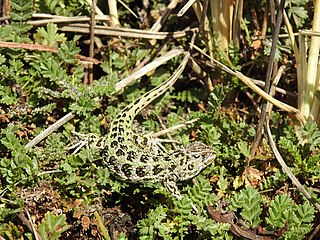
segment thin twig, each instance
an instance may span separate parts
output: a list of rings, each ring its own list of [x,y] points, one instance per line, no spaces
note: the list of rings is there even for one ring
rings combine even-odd
[[[285,173],[286,173],[293,183],[302,194],[316,207],[319,212],[320,210],[320,206],[311,196],[305,189],[299,181],[293,174],[285,162],[278,150],[274,141],[272,135],[270,128],[269,121],[272,109],[272,104],[273,103],[269,102],[266,105],[266,113],[268,113],[265,117],[265,126],[267,130],[268,137],[271,148],[274,153],[277,160]],[[281,74],[284,70],[285,68],[283,65],[281,68],[280,66],[278,73],[273,82],[273,84],[270,90],[270,94],[271,96],[275,94],[275,88],[281,76]]]
[[[22,43],[4,42],[0,41],[0,47],[7,48],[18,48],[31,50],[46,51],[51,52],[58,53],[58,48],[54,47],[46,46],[38,44],[32,44]]]
[[[200,119],[192,119],[192,120],[184,122],[185,123],[178,124],[169,128],[167,128],[151,135],[154,138],[156,138],[160,136],[174,131],[180,128],[182,128],[188,125],[198,121]]]
[[[278,70],[276,76],[275,76],[270,89],[270,96],[274,96],[276,92],[276,87],[278,84],[282,75],[284,72],[286,68],[285,65],[282,65]],[[272,104],[268,102],[266,108],[266,112],[269,113],[269,117],[270,119],[270,115],[272,110],[273,104]]]
[[[28,210],[26,208],[25,211],[27,215],[32,228],[32,232],[33,232],[36,239],[36,240],[40,240],[42,239],[35,227],[35,225],[32,219]]]
[[[29,148],[33,147],[49,135],[57,129],[63,125],[67,122],[71,120],[75,115],[72,113],[68,113],[68,114],[64,116],[64,117],[60,119],[52,125],[43,131],[26,145],[25,148]]]
[[[137,71],[143,67],[157,56],[160,55],[161,52],[165,52],[166,48],[167,50],[167,45],[169,41],[169,39],[167,40],[165,40],[163,44],[156,48],[154,52],[147,56],[133,69],[131,73],[133,73]]]
[[[179,11],[177,15],[177,17],[182,17],[189,8],[194,4],[196,0],[188,0],[184,5]]]
[[[293,174],[288,167],[283,159],[276,146],[274,141],[273,140],[272,135],[269,124],[269,119],[267,116],[265,124],[267,131],[270,144],[271,148],[274,153],[277,160],[281,166],[284,172],[286,173],[293,183],[297,188],[317,209],[320,213],[320,206],[311,196],[305,189],[301,183],[299,181]]]
[[[319,223],[315,229],[314,227],[314,229],[310,235],[307,240],[311,240],[314,239],[315,235],[316,236],[320,229],[320,225]]]
[[[27,226],[29,230],[33,232],[34,235],[36,240],[42,240],[42,239],[38,232],[35,228],[30,215],[28,211],[26,209],[25,211],[28,216],[29,220],[25,217],[23,213],[21,211],[18,215],[18,217],[22,222],[23,224]]]
[[[209,93],[213,91],[213,87],[212,82],[210,78],[210,75],[200,67],[200,65],[192,58],[191,57],[188,63],[189,67],[192,68],[193,72],[198,76],[203,79],[206,87]]]
[[[170,15],[172,11],[177,5],[179,2],[179,0],[172,0],[164,11],[163,13],[157,20],[153,25],[150,30],[152,31],[159,32],[162,27],[165,23]],[[151,39],[150,41],[151,45],[155,45],[156,43],[156,39]]]
[[[170,51],[163,56],[160,57],[156,59],[152,62],[146,65],[145,66],[124,79],[117,83],[115,87],[116,91],[118,91],[122,89],[137,79],[141,77],[152,70],[163,64],[169,60],[185,52],[182,49],[178,48]]]
[[[275,91],[282,94],[295,98],[297,98],[297,94],[294,93],[287,90],[283,89],[279,87],[275,87]],[[251,78],[249,78],[252,82],[259,86],[265,87],[263,86],[265,86],[265,82],[264,81]]]
[[[214,63],[217,65],[214,65],[210,63],[205,63],[209,66],[213,67],[217,67],[217,66],[228,73],[238,78],[245,84],[255,92],[266,100],[271,102],[274,105],[281,109],[290,113],[294,114],[297,120],[302,124],[306,121],[301,114],[299,110],[291,106],[276,99],[265,92],[251,81],[250,78],[247,77],[240,72],[234,71],[229,68],[225,65],[216,60],[216,59],[212,58],[201,49],[198,47],[194,45],[193,48],[200,52],[207,57]]]
[[[154,39],[162,40],[170,37],[176,39],[185,37],[187,34],[195,32],[198,28],[194,28],[189,31],[164,32],[159,32],[144,30],[137,29],[119,28],[103,26],[96,26],[95,31],[95,35],[118,36],[131,38]],[[60,31],[71,32],[83,33],[87,33],[88,34],[90,32],[88,24],[69,24],[67,25],[59,28]]]
[[[9,48],[24,49],[38,51],[43,51],[57,53],[59,52],[59,49],[55,47],[51,47],[37,44],[17,43],[9,42],[4,42],[0,41],[0,47],[5,48]],[[77,54],[76,57],[78,59],[82,61],[86,61],[91,63],[94,64],[98,64],[102,62],[96,59]]]
[[[5,21],[10,19],[10,17],[8,16],[3,16],[5,17],[0,17],[0,22]]]
[[[179,0],[172,0],[164,11],[163,13],[157,20],[153,25],[151,28],[151,32],[152,31],[158,32],[162,27],[166,21],[170,14],[172,10],[176,7],[179,2]]]
[[[272,26],[272,30],[274,26],[274,30],[273,33],[272,44],[269,58],[269,62],[266,74],[266,82],[264,87],[264,91],[269,94],[270,88],[270,84],[274,70],[276,62],[275,61],[275,57],[278,41],[278,37],[282,20],[283,11],[285,2],[285,0],[281,0],[278,13],[276,24],[276,27],[271,24]],[[267,108],[266,103],[263,103],[262,110],[260,114],[259,120],[258,127],[254,141],[252,145],[250,156],[251,160],[255,155],[256,151],[260,143],[261,137],[262,137],[263,127],[266,115],[266,110],[267,112],[266,106]],[[274,13],[275,11],[274,7],[270,7],[270,12]],[[273,0],[268,1],[273,4]],[[249,159],[248,164],[251,163]]]
[[[46,19],[34,20],[30,20],[26,23],[33,25],[34,26],[40,26],[45,25],[48,23],[67,23],[78,22],[76,23],[83,22],[90,22],[91,18],[86,16],[68,17],[54,15],[44,14],[33,14],[33,17],[43,17]],[[103,15],[95,15],[95,20],[100,21],[111,21],[109,16]],[[40,16],[43,15],[45,16]]]
[[[104,14],[97,5],[95,8],[95,12],[99,15],[104,15]],[[92,0],[86,0],[87,4],[90,6],[92,6]]]

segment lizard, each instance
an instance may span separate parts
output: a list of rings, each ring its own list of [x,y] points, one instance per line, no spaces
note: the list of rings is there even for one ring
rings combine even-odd
[[[181,198],[176,182],[188,180],[196,176],[215,159],[215,152],[211,147],[199,142],[195,142],[186,147],[180,147],[176,150],[164,151],[153,144],[154,140],[151,136],[145,135],[138,135],[133,130],[133,122],[136,115],[149,104],[168,90],[176,81],[184,69],[191,53],[187,52],[181,63],[172,76],[167,80],[158,86],[149,91],[121,110],[111,123],[101,152],[101,156],[112,175],[121,180],[133,183],[155,183],[160,182],[164,184],[175,197]]]

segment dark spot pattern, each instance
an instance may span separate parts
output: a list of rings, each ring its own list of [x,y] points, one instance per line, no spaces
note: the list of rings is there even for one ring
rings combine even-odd
[[[120,169],[118,165],[116,164],[114,164],[113,168],[115,172],[120,172]]]
[[[148,141],[149,140],[145,137],[143,137],[143,144],[146,145],[147,145]]]
[[[108,148],[106,147],[100,151],[100,155],[101,157],[109,155],[108,154]]]
[[[128,151],[127,154],[126,160],[127,159],[129,161],[133,161],[136,157],[136,153],[135,152],[131,150],[132,151]]]
[[[174,172],[176,170],[177,166],[176,164],[171,164],[170,166],[170,170],[169,168],[170,172]]]
[[[121,146],[120,144],[120,148],[125,151],[127,150],[127,146],[122,144]]]
[[[132,168],[130,164],[123,164],[121,168],[121,170],[127,178],[130,178],[132,175]]]
[[[164,169],[158,164],[159,165],[154,165],[153,170],[154,175],[157,175],[161,173]]]
[[[146,169],[143,167],[137,167],[136,170],[136,174],[138,177],[142,177],[146,175],[147,173]]]
[[[181,158],[182,156],[183,155],[179,152],[177,152],[173,154],[172,157],[174,160],[177,160]]]
[[[140,162],[145,163],[147,163],[148,159],[148,156],[144,154],[143,153],[140,157]]]
[[[116,141],[112,141],[110,144],[111,147],[114,148],[118,146],[118,142]]]
[[[194,170],[194,164],[189,164],[188,167],[189,172],[190,171]]]
[[[116,161],[116,157],[115,156],[111,156],[108,158],[108,163],[109,161],[110,165],[115,165],[114,162]]]
[[[133,135],[133,140],[136,144],[137,142],[138,135],[137,137],[137,135]]]
[[[138,105],[138,104],[140,101],[139,97],[138,99],[134,101],[133,105],[135,106]]]
[[[186,164],[186,160],[187,159],[183,158],[181,159],[180,160],[179,166],[180,165],[181,166],[185,166]]]
[[[126,155],[125,154],[125,153],[122,149],[118,149],[116,152],[116,154],[118,157]]]
[[[115,132],[113,132],[110,137],[113,139],[115,139],[116,138],[118,134]]]
[[[120,143],[124,143],[124,138],[120,136],[118,136],[117,141]]]
[[[113,125],[114,126],[116,127],[118,124],[119,126],[119,122],[117,118],[115,121],[114,119],[112,123]]]

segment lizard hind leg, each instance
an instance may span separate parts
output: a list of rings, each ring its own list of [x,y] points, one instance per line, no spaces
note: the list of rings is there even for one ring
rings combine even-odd
[[[165,183],[164,181],[164,186],[168,189],[171,194],[179,200],[183,199],[182,198],[182,196],[175,182],[173,181],[166,181]]]
[[[172,181],[166,181],[165,183],[164,181],[164,186],[171,192],[173,196],[179,200],[182,200],[183,198],[183,197],[180,192],[176,184],[176,182]],[[199,212],[197,208],[193,203],[192,200],[189,199],[192,209],[197,213]]]

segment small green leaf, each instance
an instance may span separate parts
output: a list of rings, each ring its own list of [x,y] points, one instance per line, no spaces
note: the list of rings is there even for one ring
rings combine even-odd
[[[38,28],[36,36],[40,44],[47,45],[47,46],[54,47],[58,46],[58,43],[67,41],[66,40],[66,36],[65,38],[64,34],[58,34],[58,26],[52,23],[48,23],[47,25],[47,29],[45,29],[42,27]]]

